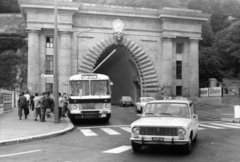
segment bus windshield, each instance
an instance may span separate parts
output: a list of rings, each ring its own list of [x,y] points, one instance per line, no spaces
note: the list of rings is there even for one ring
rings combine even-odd
[[[80,80],[78,81],[72,81],[70,82],[71,88],[71,96],[87,96],[91,95],[93,96],[106,95],[110,95],[110,89],[108,80],[90,80],[92,81],[86,80]]]
[[[86,96],[90,95],[90,88],[89,81],[87,80],[83,80],[79,81],[73,81],[69,82],[71,83],[71,96]]]
[[[110,93],[108,82],[107,80],[92,80],[91,83],[91,95],[109,95]]]

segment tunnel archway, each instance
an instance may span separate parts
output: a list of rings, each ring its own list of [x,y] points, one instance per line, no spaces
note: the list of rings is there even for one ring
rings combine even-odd
[[[133,67],[135,66],[137,70],[138,76],[133,76],[134,79],[132,81],[136,89],[136,95],[142,96],[146,96],[146,92],[157,92],[159,88],[159,80],[156,71],[152,62],[148,55],[145,52],[141,47],[133,41],[131,39],[123,37],[123,39],[120,43],[116,41],[114,36],[110,36],[109,38],[103,39],[98,43],[94,46],[88,50],[88,52],[84,55],[80,65],[78,68],[78,72],[81,73],[91,73],[99,62],[98,61],[102,54],[106,54],[106,50],[113,47],[116,48],[123,48],[128,51],[128,52],[131,56],[132,57],[128,59],[129,63],[128,65]]]

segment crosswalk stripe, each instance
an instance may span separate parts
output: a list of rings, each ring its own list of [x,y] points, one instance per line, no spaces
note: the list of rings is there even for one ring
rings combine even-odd
[[[119,135],[121,134],[117,132],[112,129],[108,128],[99,128],[108,134],[111,135]]]
[[[129,127],[119,127],[122,129],[126,131],[131,133],[131,128]]]
[[[223,123],[229,125],[239,126],[240,128],[240,123]]]
[[[204,127],[216,129],[223,129],[225,128],[213,126],[204,124],[200,124],[200,127]]]
[[[212,123],[211,124],[211,125],[215,125],[220,126],[232,128],[240,128],[240,127],[228,125],[224,124]]]
[[[90,129],[80,129],[81,132],[86,136],[99,136],[95,133]]]
[[[130,146],[120,146],[122,147],[118,147],[110,150],[104,151],[101,153],[115,153],[116,154],[121,153],[125,151],[127,151],[133,148]]]

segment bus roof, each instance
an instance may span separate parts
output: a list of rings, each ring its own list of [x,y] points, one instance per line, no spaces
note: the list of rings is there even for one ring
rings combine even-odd
[[[80,73],[82,74],[77,74],[70,77],[70,80],[109,80],[109,77],[107,75],[95,73]]]

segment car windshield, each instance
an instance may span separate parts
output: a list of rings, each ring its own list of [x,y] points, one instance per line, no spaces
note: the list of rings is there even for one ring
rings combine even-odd
[[[154,98],[142,98],[141,101],[144,102],[149,102],[155,100]]]
[[[122,99],[124,101],[132,101],[131,97],[127,96],[123,96]]]
[[[148,103],[145,108],[144,111],[143,116],[145,117],[149,116],[153,116],[166,117],[166,116],[171,117],[186,118],[190,118],[189,109],[188,110],[188,105],[183,103]]]

